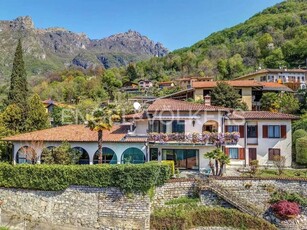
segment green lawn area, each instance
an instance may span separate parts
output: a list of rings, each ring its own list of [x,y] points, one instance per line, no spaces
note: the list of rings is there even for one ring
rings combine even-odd
[[[290,178],[307,178],[307,169],[285,169],[281,175],[278,175],[278,170],[274,169],[260,169],[258,173],[257,173],[255,177],[261,177],[265,178],[274,177],[281,178],[279,177]],[[242,176],[250,176],[250,174],[248,173],[243,173]]]
[[[190,197],[184,196],[182,197],[173,199],[165,202],[166,205],[181,204],[187,204],[196,203],[200,202],[200,198],[196,197]]]

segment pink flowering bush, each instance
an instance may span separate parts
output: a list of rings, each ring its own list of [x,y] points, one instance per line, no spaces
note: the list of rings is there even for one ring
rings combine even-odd
[[[291,202],[286,200],[282,200],[276,203],[271,206],[273,211],[276,215],[282,219],[287,219],[295,217],[300,214],[300,210],[299,205],[295,202]]]
[[[148,136],[148,141],[158,142],[163,143],[171,141],[180,142],[193,143],[204,144],[211,143],[209,144],[214,144],[218,146],[220,146],[227,143],[235,144],[239,141],[240,135],[238,132],[231,132],[223,133],[211,132],[213,133],[208,132],[205,132],[201,133],[194,133],[190,134],[178,133],[149,133]]]

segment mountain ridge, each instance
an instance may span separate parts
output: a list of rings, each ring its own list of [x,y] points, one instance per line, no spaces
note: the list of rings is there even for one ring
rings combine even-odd
[[[70,66],[78,66],[84,68],[94,67],[100,65],[106,68],[115,67],[119,67],[128,63],[147,59],[151,57],[161,57],[166,55],[168,51],[160,42],[154,42],[147,37],[135,31],[130,30],[126,32],[114,34],[102,39],[91,39],[84,33],[76,33],[64,28],[59,27],[41,28],[36,28],[32,19],[28,16],[20,16],[13,20],[0,20],[0,46],[3,47],[2,51],[4,55],[0,59],[0,78],[7,78],[9,74],[11,65],[9,63],[12,59],[12,54],[17,43],[18,38],[22,38],[25,55],[26,68],[30,75],[35,75],[59,69]]]

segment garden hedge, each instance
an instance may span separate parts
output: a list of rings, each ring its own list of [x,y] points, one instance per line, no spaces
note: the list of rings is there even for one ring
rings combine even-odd
[[[170,178],[170,170],[169,166],[157,163],[148,163],[136,165],[128,164],[130,165],[71,165],[33,165],[25,164],[12,166],[11,164],[0,163],[0,187],[31,189],[42,190],[63,190],[72,185],[77,185],[95,187],[116,187],[125,192],[140,192],[145,193],[152,187],[161,185]]]
[[[277,228],[273,225],[260,218],[249,215],[241,212],[234,209],[216,208],[211,208],[189,204],[190,205],[181,205],[174,207],[168,208],[164,208],[156,209],[151,215],[150,223],[152,229],[160,230],[165,229],[189,229],[200,226],[204,227],[209,226],[213,226],[230,227],[238,229],[246,229],[269,230],[276,230]]]
[[[297,163],[307,165],[307,137],[303,137],[296,140],[296,161]]]

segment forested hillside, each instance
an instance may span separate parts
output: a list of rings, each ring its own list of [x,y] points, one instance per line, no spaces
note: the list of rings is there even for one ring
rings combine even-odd
[[[153,58],[148,61],[144,61],[137,64],[138,72],[140,76],[147,76],[157,80],[166,76],[203,75],[216,76],[221,79],[230,79],[248,72],[251,72],[260,67],[263,68],[296,67],[306,67],[307,49],[307,0],[289,0],[266,9],[262,12],[255,15],[245,22],[230,28],[214,33],[190,47],[177,50],[162,58]]]

